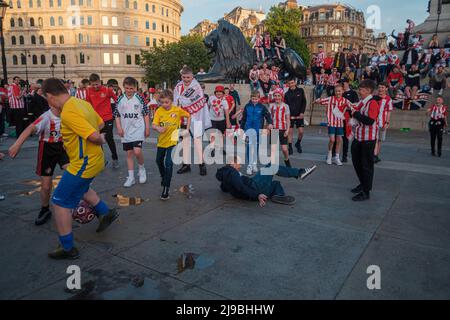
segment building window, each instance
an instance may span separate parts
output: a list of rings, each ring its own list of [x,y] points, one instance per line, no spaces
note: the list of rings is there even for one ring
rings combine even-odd
[[[155,38],[153,38],[153,47],[157,47],[157,39]]]
[[[134,20],[134,27],[136,30],[139,26],[138,20]]]
[[[125,17],[124,20],[124,25],[125,27],[129,27],[130,25],[130,19],[127,17]]]
[[[60,15],[58,18],[58,25],[61,26],[63,25],[63,19]]]
[[[118,65],[120,62],[119,53],[113,53],[113,63],[114,65]]]
[[[335,52],[338,51],[338,50],[340,46],[340,44],[338,43],[332,43],[331,50]]]
[[[80,52],[79,56],[80,64],[84,64],[85,62],[85,55],[84,54]]]
[[[76,5],[76,1],[75,0],[71,0],[71,6],[75,6]]]
[[[54,17],[51,17],[50,20],[50,26],[55,26],[55,21]]]
[[[44,65],[46,64],[46,56],[45,55],[41,55],[40,60],[41,60],[41,64]]]
[[[36,55],[33,55],[32,58],[32,63],[33,65],[37,65],[38,63],[38,59]]]
[[[61,56],[61,64],[66,64],[66,58],[64,54],[62,55]]]
[[[339,29],[335,29],[332,31],[332,35],[335,36],[341,36],[343,35],[341,30]]]
[[[64,44],[64,36],[62,35],[60,35],[59,39],[59,43],[62,44]]]
[[[125,8],[127,8],[128,10],[129,6],[129,0],[125,0]]]
[[[355,28],[354,27],[350,27],[349,34],[351,36],[355,36]]]
[[[169,17],[169,11],[170,10],[166,9],[166,17]]]
[[[161,15],[164,16],[164,9],[165,8],[161,7]]]
[[[153,30],[156,31],[157,27],[157,25],[154,21],[153,23]]]
[[[152,5],[152,13],[156,13],[156,6],[154,5]]]
[[[38,25],[39,27],[43,27],[43,20],[40,16],[38,19]]]
[[[37,8],[41,8],[41,0],[37,0]]]
[[[83,43],[83,34],[79,33],[78,37],[78,41],[79,43]]]
[[[57,6],[60,7],[62,6],[62,0],[57,0]]]
[[[119,38],[117,34],[113,34],[112,37],[112,44],[114,45],[118,45],[119,43]]]
[[[136,65],[140,65],[140,56],[141,55],[137,54],[135,56],[135,63]]]
[[[85,20],[84,16],[80,16],[80,25],[84,25],[85,24]]]
[[[92,25],[93,23],[93,21],[92,16],[88,16],[88,25]]]
[[[111,7],[113,8],[117,8],[117,0],[111,0]]]
[[[108,17],[106,16],[102,16],[102,25],[104,26],[108,26]]]
[[[325,20],[326,18],[326,13],[324,12],[320,12],[319,15],[319,20]]]
[[[24,19],[20,18],[18,20],[18,27],[23,27],[23,20]]]
[[[16,45],[17,43],[16,38],[17,37],[13,36],[11,38],[11,43],[12,45]]]
[[[150,46],[150,38],[148,37],[146,37],[146,46]]]
[[[19,38],[19,43],[20,45],[24,45],[24,38],[25,37],[21,36]]]
[[[30,27],[34,27],[35,26],[35,22],[34,18],[30,18]]]
[[[19,0],[17,0],[17,8],[19,8],[20,10],[21,6],[21,1]]]
[[[13,65],[18,65],[18,58],[15,54],[13,57]]]
[[[79,6],[83,6],[84,4],[84,0],[79,0]]]
[[[108,1],[106,0],[102,0],[101,3],[102,8],[103,7],[107,7],[108,3]]]
[[[139,45],[139,40],[138,36],[134,36],[134,45],[137,46]]]
[[[57,36],[53,35],[51,37],[51,44],[54,45],[56,44],[56,37]]]
[[[126,63],[127,65],[131,65],[132,63],[132,59],[131,55],[126,55]]]
[[[15,23],[14,18],[11,18],[10,20],[10,24],[11,28],[14,28],[15,27]]]
[[[127,45],[131,45],[131,38],[128,34],[125,38],[125,44]]]
[[[53,54],[52,57],[52,62],[53,64],[57,64],[57,55]]]
[[[169,26],[167,24],[166,28],[166,32],[169,33]]]
[[[45,44],[44,39],[45,38],[41,35],[40,37],[39,35],[39,43],[40,45],[44,45]]]
[[[51,9],[54,5],[53,0],[49,0],[49,6]]]
[[[27,56],[23,54],[21,54],[21,63],[22,65],[26,65],[27,63]]]
[[[29,0],[29,8],[33,8],[33,0]]]
[[[32,45],[36,45],[36,38],[33,34],[31,37],[31,43]]]
[[[318,34],[319,35],[325,35],[325,28],[323,27],[319,27]]]
[[[147,3],[146,2],[145,7],[146,12],[149,12],[149,4]]]
[[[104,53],[103,56],[103,62],[105,65],[109,65],[110,63],[110,54],[108,53]]]
[[[71,19],[71,24],[72,26],[76,26],[77,24],[76,16],[72,16]]]
[[[117,27],[118,25],[118,21],[117,17],[113,16],[111,19],[111,25]]]
[[[162,29],[161,27],[162,31],[163,33],[165,29],[164,27],[164,24],[162,24]]]
[[[109,35],[107,34],[103,34],[103,44],[109,44]]]
[[[145,26],[146,24],[146,29],[150,29],[150,22],[148,21],[146,21]]]
[[[138,9],[138,5],[137,1],[134,1],[133,3],[133,7],[136,11]]]

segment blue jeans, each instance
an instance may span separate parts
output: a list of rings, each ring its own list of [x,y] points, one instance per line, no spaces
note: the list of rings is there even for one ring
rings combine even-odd
[[[387,70],[387,65],[381,65],[380,67],[379,65],[380,75],[380,79],[382,83],[385,79],[386,74]]]
[[[321,98],[322,95],[324,90],[325,90],[325,85],[316,85],[315,89],[314,90],[315,95],[315,99],[317,99]]]
[[[173,146],[168,148],[164,148],[158,147],[157,150],[156,162],[162,179],[162,186],[165,187],[170,187],[173,170],[172,151],[174,147]]]
[[[269,197],[278,196],[285,196],[284,189],[279,181],[273,181],[274,175],[262,175],[259,171],[255,177],[251,178],[256,185],[259,193],[265,195]],[[298,178],[302,169],[283,167],[285,166],[280,166],[278,171],[276,175],[281,177],[288,178]]]

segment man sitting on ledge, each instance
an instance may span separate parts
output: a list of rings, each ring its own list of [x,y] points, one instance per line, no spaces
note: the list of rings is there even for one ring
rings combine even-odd
[[[216,178],[221,182],[221,191],[229,193],[236,198],[244,200],[259,201],[260,206],[263,207],[266,205],[268,199],[275,203],[287,205],[291,205],[295,203],[295,198],[290,196],[286,196],[283,187],[279,181],[273,181],[273,175],[262,175],[260,170],[253,178],[245,176],[240,173],[241,166],[238,157],[234,156],[232,160],[228,161],[230,164],[219,169],[216,174]],[[317,166],[304,169],[290,168],[280,166],[276,175],[281,177],[290,178],[294,178],[303,180],[315,170]]]

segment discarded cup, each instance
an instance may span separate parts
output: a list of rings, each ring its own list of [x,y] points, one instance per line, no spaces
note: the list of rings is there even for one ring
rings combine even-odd
[[[124,207],[132,205],[133,206],[140,205],[145,201],[141,198],[137,197],[128,197],[118,194],[112,196],[115,198],[117,198],[118,204],[119,206]]]

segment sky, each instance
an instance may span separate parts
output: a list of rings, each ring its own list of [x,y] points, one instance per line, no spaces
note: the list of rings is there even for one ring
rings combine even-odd
[[[364,12],[372,5],[377,5],[380,9],[380,28],[375,30],[375,33],[384,32],[390,34],[394,29],[403,31],[406,26],[406,20],[411,19],[418,24],[422,23],[428,15],[427,11],[428,0],[363,0],[348,0],[339,2],[348,4]],[[185,10],[182,16],[182,33],[185,34],[199,22],[204,19],[208,19],[215,22],[225,14],[229,12],[234,8],[238,6],[245,8],[251,8],[258,9],[261,7],[267,13],[270,7],[284,1],[276,0],[181,0]],[[320,0],[298,0],[297,2],[302,5],[316,5],[330,3],[335,3],[340,1]]]

